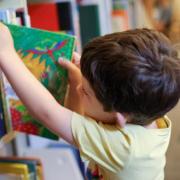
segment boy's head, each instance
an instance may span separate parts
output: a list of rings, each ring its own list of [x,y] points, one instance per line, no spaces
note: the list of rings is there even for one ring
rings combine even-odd
[[[108,112],[120,112],[128,115],[132,123],[142,125],[146,125],[150,123],[155,119],[165,114],[176,105],[180,97],[180,62],[169,41],[164,35],[154,30],[142,29],[138,29],[117,33],[111,34],[96,38],[89,42],[84,48],[81,59],[81,70],[83,75],[93,90],[96,97],[103,106],[104,110]]]

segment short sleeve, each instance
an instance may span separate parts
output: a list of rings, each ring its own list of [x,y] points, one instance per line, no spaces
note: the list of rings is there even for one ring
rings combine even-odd
[[[109,125],[101,123],[98,123],[94,120],[93,119],[82,116],[76,113],[73,113],[71,124],[72,130],[73,135],[75,143],[79,150],[81,155],[82,159],[88,161],[92,160],[102,167],[110,171],[115,172],[119,171],[119,170],[123,169],[129,158],[131,144],[128,135],[121,129],[114,125]]]

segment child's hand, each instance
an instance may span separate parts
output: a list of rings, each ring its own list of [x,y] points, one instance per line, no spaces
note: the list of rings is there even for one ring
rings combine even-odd
[[[59,64],[64,68],[68,70],[69,85],[69,89],[67,97],[65,104],[65,105],[67,108],[80,114],[83,114],[84,112],[82,104],[81,97],[80,93],[79,88],[82,82],[82,76],[81,72],[79,68],[80,59],[80,55],[74,52],[72,62],[64,60],[61,57],[59,60]]]
[[[73,55],[73,57],[72,62],[62,59],[64,58],[59,58],[59,64],[64,68],[68,70],[68,75],[70,87],[76,88],[80,83],[81,85],[81,81],[82,75],[79,68],[80,60],[80,55],[78,53],[74,52]]]
[[[80,54],[76,53],[78,52],[73,52],[73,56],[72,60],[73,64],[75,64],[79,69],[80,67],[80,58],[81,58]]]
[[[8,54],[12,51],[14,51],[14,46],[12,37],[8,28],[8,27],[1,23],[0,24],[0,58],[1,60],[1,56],[2,54],[6,55],[8,52]]]

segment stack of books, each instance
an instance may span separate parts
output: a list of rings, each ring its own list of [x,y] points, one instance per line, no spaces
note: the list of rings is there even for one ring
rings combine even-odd
[[[23,158],[17,157],[0,157],[0,179],[17,180],[43,180],[43,169],[42,164],[40,160],[36,158],[31,158],[21,157]]]

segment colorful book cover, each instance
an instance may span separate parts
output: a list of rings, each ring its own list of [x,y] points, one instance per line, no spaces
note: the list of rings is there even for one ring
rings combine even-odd
[[[67,71],[59,66],[57,62],[59,57],[63,57],[67,59],[67,60],[71,60],[74,47],[75,38],[72,36],[64,34],[45,31],[37,29],[23,27],[12,25],[7,25],[13,37],[16,50],[22,60],[27,67],[34,75],[51,93],[59,103],[63,105],[67,86]],[[58,139],[58,137],[51,132],[46,128],[39,122],[31,116],[26,108],[19,99],[15,93],[11,86],[8,82],[5,76],[3,76],[3,88],[2,92],[3,98],[3,105],[5,110],[4,114],[8,131],[13,130],[41,136],[46,137],[52,139]],[[31,87],[28,88],[31,89]]]

